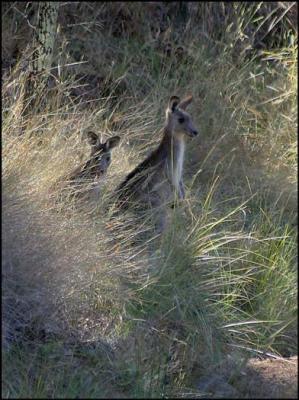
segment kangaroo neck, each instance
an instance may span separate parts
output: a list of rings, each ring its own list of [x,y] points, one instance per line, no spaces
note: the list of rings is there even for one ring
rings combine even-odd
[[[165,128],[164,131],[164,135],[162,140],[161,145],[164,151],[162,152],[166,155],[166,159],[168,175],[173,185],[178,192],[180,190],[179,187],[182,178],[185,147],[184,135],[174,135],[173,132]]]
[[[178,162],[182,162],[182,160],[181,160],[184,156],[185,147],[185,143],[184,136],[182,135],[174,135],[172,131],[166,127],[164,130],[163,138],[160,146],[162,147],[167,158],[169,162],[175,166]]]

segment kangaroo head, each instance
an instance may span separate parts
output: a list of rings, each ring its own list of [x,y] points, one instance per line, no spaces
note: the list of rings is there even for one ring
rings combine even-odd
[[[176,96],[172,96],[169,101],[168,106],[166,110],[166,125],[169,129],[174,135],[180,135],[185,134],[191,137],[197,136],[198,132],[193,123],[191,115],[185,111],[187,107],[192,101],[192,96],[189,96],[182,100]]]
[[[115,136],[107,140],[106,142],[102,143],[98,135],[93,132],[89,131],[87,134],[88,140],[91,146],[91,152],[89,164],[90,171],[97,176],[100,176],[106,173],[111,163],[111,150],[115,147],[119,145],[120,140],[120,136]]]

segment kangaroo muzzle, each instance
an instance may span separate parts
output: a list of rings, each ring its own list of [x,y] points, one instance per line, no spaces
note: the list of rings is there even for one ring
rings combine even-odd
[[[196,130],[190,130],[188,133],[190,137],[194,137],[198,135],[198,131]]]

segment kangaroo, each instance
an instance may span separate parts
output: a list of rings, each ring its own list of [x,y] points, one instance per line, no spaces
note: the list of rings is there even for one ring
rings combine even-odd
[[[87,162],[78,167],[66,177],[65,181],[82,190],[84,184],[91,183],[91,188],[96,196],[99,194],[101,180],[104,178],[111,163],[111,153],[112,149],[119,145],[120,140],[120,136],[115,136],[102,143],[98,135],[91,131],[90,130],[87,134],[88,141],[91,146],[91,153]],[[91,189],[89,185],[87,189]]]
[[[190,115],[185,111],[187,107],[192,101],[192,95],[182,100],[176,96],[172,96],[169,101],[166,111],[166,121],[164,126],[162,139],[158,147],[142,162],[131,172],[119,186],[117,190],[117,200],[116,205],[121,209],[126,209],[136,202],[140,204],[146,205],[152,208],[161,206],[168,203],[176,198],[180,199],[184,199],[185,195],[184,187],[182,179],[186,137],[195,137],[198,133],[193,123]],[[158,229],[161,233],[164,227],[165,211],[162,216]]]

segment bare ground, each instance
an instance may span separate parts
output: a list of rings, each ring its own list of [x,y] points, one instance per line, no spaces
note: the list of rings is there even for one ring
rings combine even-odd
[[[249,359],[244,366],[240,366],[232,365],[231,361],[227,361],[216,371],[200,379],[197,386],[203,398],[244,398],[251,399],[255,398],[264,399],[298,399],[298,356],[289,358],[269,359],[259,359],[255,358]]]
[[[262,360],[256,359],[252,359],[248,361],[247,365],[241,373],[240,380],[237,384],[240,389],[240,393],[244,394],[246,398],[285,398],[287,399],[298,398],[298,358],[296,356],[288,359],[268,359]]]

